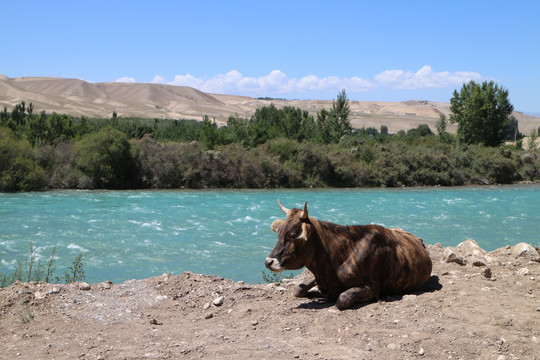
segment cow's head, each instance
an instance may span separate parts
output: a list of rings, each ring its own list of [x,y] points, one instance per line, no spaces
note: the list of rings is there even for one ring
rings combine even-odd
[[[278,199],[279,208],[287,215],[285,220],[277,219],[271,226],[273,231],[278,234],[278,240],[273,250],[265,260],[265,264],[268,269],[277,272],[284,270],[296,270],[305,267],[311,256],[311,248],[309,238],[309,229],[311,226],[307,208],[307,200],[304,205],[304,209],[300,210],[295,208],[291,209],[285,208]]]

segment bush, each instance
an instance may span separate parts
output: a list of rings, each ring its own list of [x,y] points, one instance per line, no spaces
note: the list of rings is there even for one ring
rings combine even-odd
[[[110,127],[105,127],[98,132],[83,136],[81,140],[75,144],[74,150],[75,164],[79,169],[91,179],[96,188],[120,189],[135,187],[138,182],[136,176],[138,172],[138,167],[136,161],[136,155],[132,148],[127,136],[123,133]]]
[[[45,172],[38,164],[34,156],[33,151],[29,143],[25,141],[17,139],[13,132],[9,129],[4,127],[0,127],[0,191],[5,191],[9,192],[22,191],[40,190],[44,189],[46,184],[45,177]]]
[[[47,188],[62,189],[91,189],[95,188],[95,183],[76,166],[74,160],[73,143],[65,143],[61,142],[56,147],[46,144],[38,149],[36,155],[38,162],[46,171]]]
[[[145,136],[140,140],[134,141],[134,145],[138,153],[142,183],[143,187],[156,188],[181,188],[185,187],[194,188],[199,188],[204,187],[203,182],[205,175],[204,169],[206,162],[199,142],[183,143],[158,143],[149,136]]]

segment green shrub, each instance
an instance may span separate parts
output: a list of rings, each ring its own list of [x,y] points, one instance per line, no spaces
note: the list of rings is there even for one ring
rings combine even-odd
[[[46,184],[45,177],[45,171],[39,166],[34,157],[33,151],[29,143],[23,140],[19,140],[10,129],[4,127],[0,127],[0,191],[6,191],[10,192],[23,191],[40,190],[44,189]]]
[[[74,148],[75,164],[79,169],[91,179],[96,188],[120,189],[133,187],[137,185],[138,165],[136,161],[136,151],[132,148],[129,140],[125,134],[110,127],[104,127],[96,133],[89,134],[84,136],[76,143]]]

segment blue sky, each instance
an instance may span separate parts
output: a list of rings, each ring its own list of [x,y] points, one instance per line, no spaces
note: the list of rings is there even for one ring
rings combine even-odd
[[[39,1],[2,1],[2,34],[0,73],[9,77],[42,76],[77,78],[92,82],[108,82],[113,81],[159,83],[191,86],[207,92],[243,95],[307,99],[333,99],[343,87],[351,100],[380,101],[402,101],[417,99],[448,102],[454,89],[459,89],[464,82],[493,80],[508,89],[515,110],[540,113],[540,1],[460,1],[204,1]]]

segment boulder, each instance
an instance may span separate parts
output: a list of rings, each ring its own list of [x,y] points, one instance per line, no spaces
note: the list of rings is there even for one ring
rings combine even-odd
[[[487,253],[484,249],[481,248],[475,240],[469,239],[457,245],[456,250],[464,255],[483,256]]]
[[[527,257],[532,261],[540,262],[540,255],[536,250],[534,247],[529,244],[525,243],[521,242],[523,243],[519,243],[511,248],[511,252],[513,256],[518,257]]]

